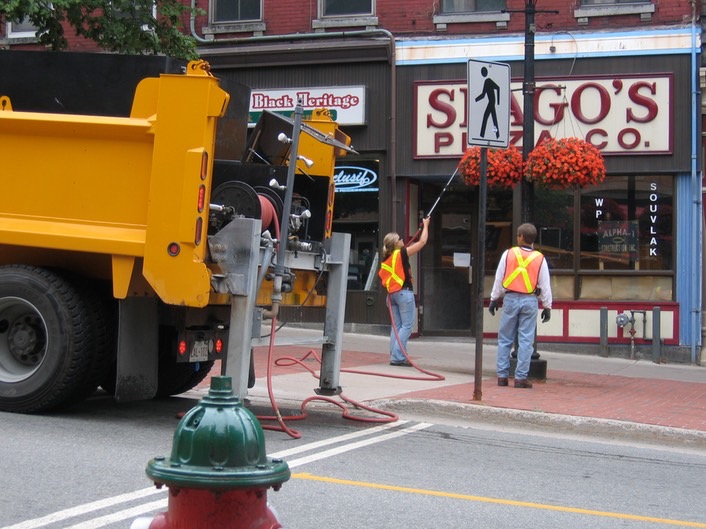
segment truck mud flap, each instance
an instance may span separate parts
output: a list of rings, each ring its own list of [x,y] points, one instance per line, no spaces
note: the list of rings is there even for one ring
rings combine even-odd
[[[128,298],[120,301],[119,306],[119,327],[115,399],[120,402],[152,399],[156,395],[158,386],[158,301],[154,298]]]

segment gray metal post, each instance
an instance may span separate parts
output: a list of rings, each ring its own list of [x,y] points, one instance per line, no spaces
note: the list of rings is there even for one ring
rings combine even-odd
[[[252,344],[253,321],[258,285],[257,279],[261,228],[261,219],[235,218],[226,227],[208,240],[213,258],[225,275],[225,284],[220,288],[226,288],[231,295],[231,307],[228,344],[225,361],[221,368],[221,374],[232,378],[234,394],[238,395],[241,399],[246,397]]]
[[[333,233],[328,242],[330,246],[328,265],[328,280],[326,312],[324,326],[324,335],[327,339],[322,348],[322,361],[320,373],[320,387],[316,390],[318,394],[334,395],[340,393],[339,378],[340,372],[346,297],[351,235],[347,233]]]
[[[600,344],[599,355],[605,357],[609,356],[608,337],[608,311],[607,307],[600,307]]]
[[[478,193],[478,234],[474,264],[474,279],[476,283],[476,318],[475,341],[475,359],[474,382],[473,401],[482,401],[483,338],[484,306],[484,292],[486,229],[487,197],[487,148],[481,146],[480,153],[480,177]]]
[[[661,337],[661,311],[660,307],[654,307],[652,311],[652,360],[656,363],[661,363],[662,358]]]
[[[275,270],[276,277],[275,281],[281,281],[285,266],[286,254],[289,235],[289,227],[291,212],[299,142],[303,111],[301,100],[299,100],[295,108],[294,124],[292,134],[286,185],[283,210],[280,229],[280,239]]]

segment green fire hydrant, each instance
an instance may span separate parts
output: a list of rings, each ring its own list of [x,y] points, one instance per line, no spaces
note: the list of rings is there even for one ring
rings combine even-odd
[[[271,459],[266,456],[263,430],[255,416],[243,406],[238,396],[233,394],[231,377],[213,376],[208,394],[182,418],[174,434],[172,450],[169,458],[157,457],[148,462],[146,472],[159,488],[165,484],[169,488],[168,511],[151,518],[139,518],[132,523],[131,529],[269,529],[282,527],[267,503],[267,489],[279,490],[283,482],[289,479],[291,474],[287,463],[280,459]]]

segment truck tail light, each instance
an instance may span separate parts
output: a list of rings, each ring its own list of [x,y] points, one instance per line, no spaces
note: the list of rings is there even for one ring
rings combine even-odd
[[[201,174],[200,173],[201,180],[205,180],[207,178],[208,172],[208,154],[205,150],[202,155]]]
[[[187,341],[183,339],[179,341],[178,346],[178,352],[180,356],[183,356],[187,351]]]
[[[216,338],[214,348],[215,348],[215,352],[219,354],[222,353],[223,347],[223,340],[220,338]]]
[[[204,209],[205,205],[205,202],[206,188],[203,184],[199,186],[197,208],[199,213],[202,213]]]

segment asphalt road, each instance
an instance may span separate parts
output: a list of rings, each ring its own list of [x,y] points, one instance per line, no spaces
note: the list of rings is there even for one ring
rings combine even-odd
[[[698,498],[706,468],[706,453],[694,450],[650,447],[497,428],[429,417],[378,425],[344,420],[336,413],[314,410],[307,419],[293,424],[303,437],[294,439],[281,432],[266,431],[267,453],[287,460],[293,477],[267,496],[286,528],[460,528],[612,528],[706,527],[706,509]],[[105,398],[94,398],[64,414],[41,416],[0,414],[0,473],[3,482],[0,498],[0,529],[65,529],[128,528],[138,516],[151,516],[166,509],[166,491],[154,488],[143,471],[151,457],[170,454],[177,412],[189,409],[196,402],[183,398],[119,405]]]

